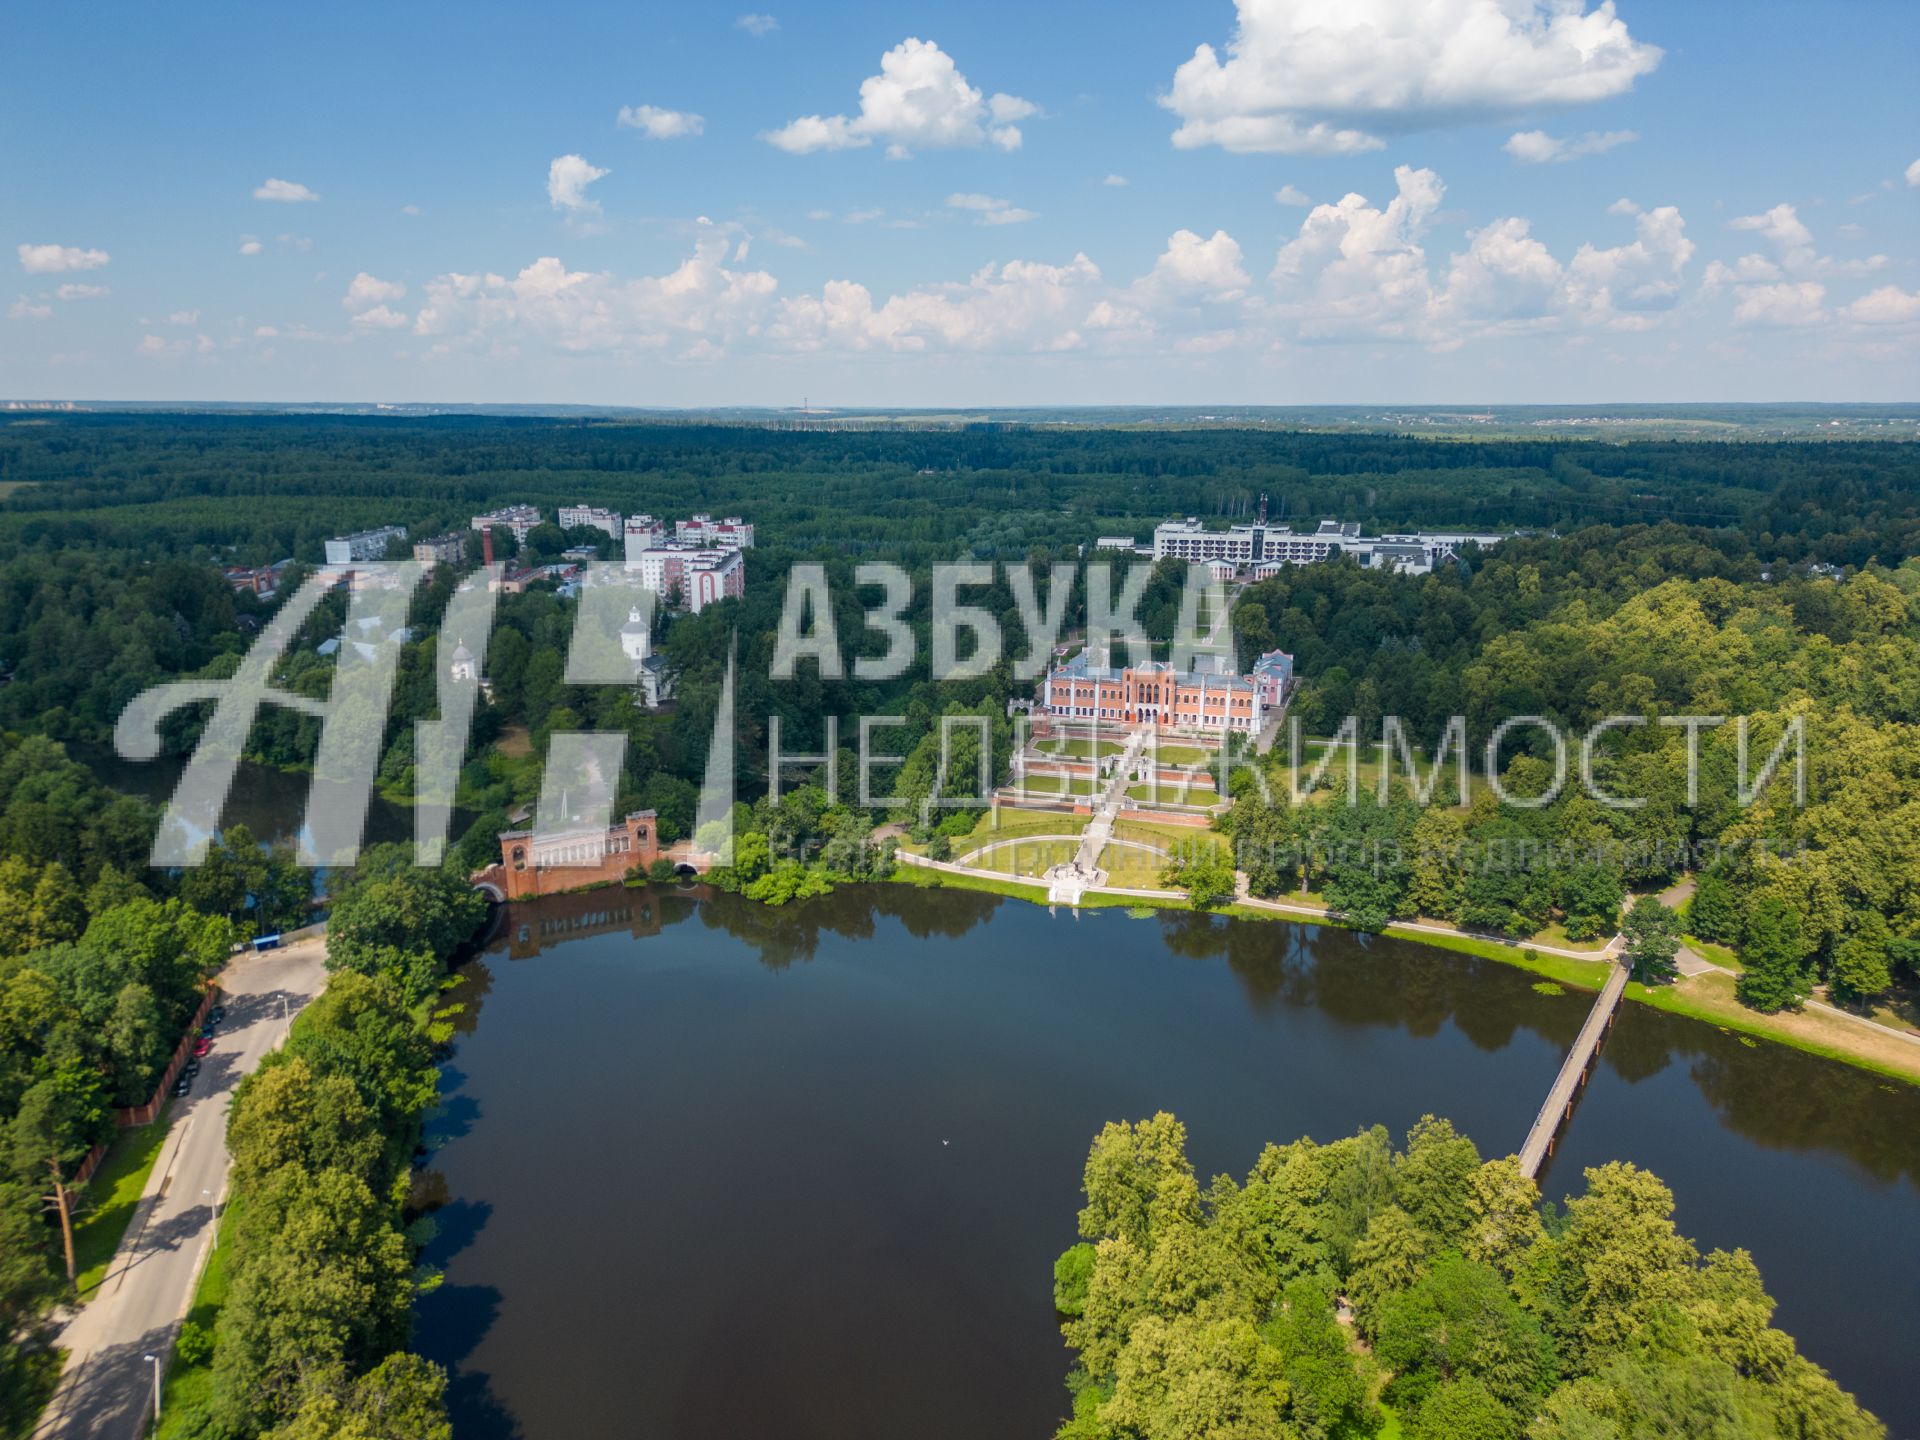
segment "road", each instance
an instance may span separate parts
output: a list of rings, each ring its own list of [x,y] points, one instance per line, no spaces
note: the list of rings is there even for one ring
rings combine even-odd
[[[99,1288],[58,1338],[69,1354],[59,1389],[33,1434],[35,1440],[133,1440],[143,1433],[153,1394],[151,1354],[164,1366],[193,1292],[204,1254],[212,1243],[212,1207],[223,1196],[229,1158],[225,1140],[226,1113],[233,1087],[281,1042],[291,1017],[320,992],[325,980],[323,939],[309,939],[283,949],[237,959],[220,978],[227,1014],[190,1096],[173,1107],[170,1132],[125,1236]]]

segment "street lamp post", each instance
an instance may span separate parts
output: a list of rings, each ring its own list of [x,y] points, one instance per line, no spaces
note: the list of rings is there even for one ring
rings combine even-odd
[[[210,1189],[203,1187],[202,1194],[209,1199],[213,1223],[213,1231],[212,1248],[217,1254],[219,1233],[219,1200]]]
[[[154,1418],[157,1424],[161,1414],[162,1395],[160,1355],[150,1353],[144,1355],[143,1359],[152,1366]]]

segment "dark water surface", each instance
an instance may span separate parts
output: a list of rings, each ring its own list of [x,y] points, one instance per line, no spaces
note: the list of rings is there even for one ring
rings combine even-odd
[[[1077,918],[985,895],[876,885],[773,911],[731,898],[610,890],[511,907],[505,931],[472,967],[429,1180],[446,1199],[428,1257],[447,1279],[420,1303],[416,1344],[453,1371],[455,1431],[464,1440],[639,1436],[676,1440],[990,1440],[1048,1436],[1065,1411],[1065,1351],[1051,1309],[1051,1262],[1075,1237],[1081,1164],[1101,1123],[1170,1109],[1188,1125],[1197,1170],[1244,1175],[1267,1140],[1332,1139],[1380,1121],[1400,1134],[1425,1111],[1448,1115],[1490,1155],[1516,1150],[1591,997],[1538,995],[1521,971],[1396,940],[1283,924],[1098,911]],[[1554,1198],[1579,1185],[1580,1167],[1621,1157],[1655,1168],[1677,1193],[1679,1226],[1705,1246],[1749,1247],[1781,1304],[1778,1321],[1903,1436],[1920,1434],[1920,1094],[1843,1067],[1628,1006],[1543,1189]]]
[[[221,814],[221,828],[243,823],[261,843],[297,842],[304,828],[312,776],[244,761],[238,762],[234,784]],[[86,765],[103,784],[164,806],[171,797],[186,766],[184,758],[167,755],[144,762],[126,760],[107,747],[69,744],[71,758]],[[413,809],[386,799],[376,792],[370,796],[361,842],[366,845],[414,840]],[[473,818],[470,812],[456,810],[449,825],[449,840],[457,839]]]

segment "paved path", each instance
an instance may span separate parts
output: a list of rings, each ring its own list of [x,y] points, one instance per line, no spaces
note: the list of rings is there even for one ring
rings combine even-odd
[[[1611,962],[1623,946],[1622,937],[1616,936],[1601,950],[1577,950],[1529,941],[1513,941],[1497,935],[1468,931],[1423,921],[1390,921],[1383,933],[1415,936],[1429,935],[1501,945],[1518,952],[1524,950],[1598,964]],[[1326,906],[1256,898],[1247,893],[1244,874],[1237,875],[1236,902],[1250,908],[1325,922],[1333,918]],[[982,870],[962,863],[934,861],[902,849],[895,857],[898,862],[922,868],[981,878],[1036,885],[1042,883]],[[1184,890],[1103,885],[1085,885],[1081,893],[1133,898],[1186,901],[1187,895]]]
[[[152,1354],[164,1367],[212,1239],[212,1204],[224,1195],[228,1156],[225,1140],[226,1111],[233,1086],[283,1040],[289,1019],[324,986],[324,941],[312,938],[283,949],[237,959],[220,978],[227,1014],[190,1096],[173,1108],[170,1132],[133,1219],[101,1285],[58,1338],[69,1354],[59,1389],[33,1434],[35,1440],[133,1440],[143,1434],[152,1399]]]

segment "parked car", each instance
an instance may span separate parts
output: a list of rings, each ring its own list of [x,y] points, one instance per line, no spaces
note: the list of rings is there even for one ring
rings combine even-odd
[[[183,1097],[189,1094],[192,1087],[192,1076],[183,1072],[174,1085],[172,1094],[176,1097]]]
[[[181,1075],[190,1079],[197,1076],[201,1069],[201,1062],[198,1058],[190,1060],[183,1068]]]
[[[212,1040],[204,1036],[195,1042],[192,1053],[196,1057],[204,1057],[212,1050]]]
[[[207,1018],[208,1022],[216,1025],[224,1021],[226,1015],[225,1006],[217,1005],[212,1008]]]

